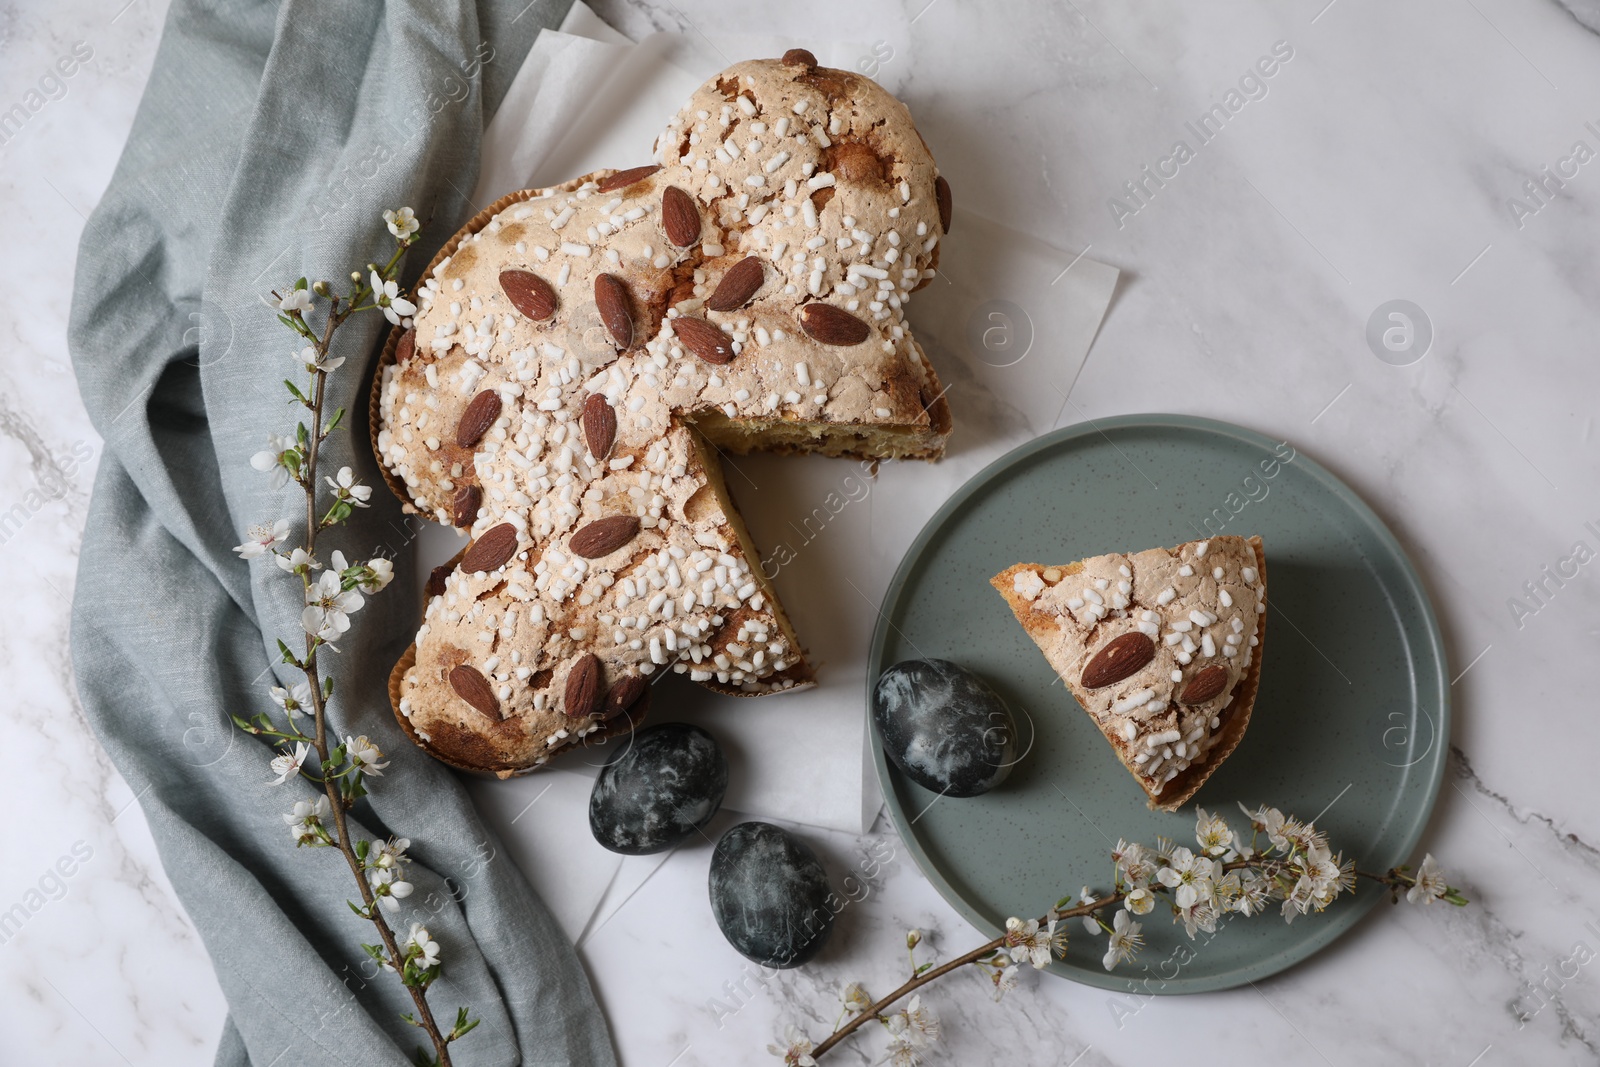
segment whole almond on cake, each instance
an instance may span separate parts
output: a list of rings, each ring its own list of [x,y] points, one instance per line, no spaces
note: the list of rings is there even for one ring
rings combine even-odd
[[[414,740],[447,763],[507,775],[543,764],[555,750],[628,722],[611,694],[642,692],[641,680],[671,669],[716,690],[752,697],[810,684],[814,676],[722,481],[718,453],[763,450],[866,457],[938,459],[951,428],[941,385],[903,317],[904,300],[931,279],[949,219],[949,193],[906,108],[865,76],[819,67],[798,49],[783,60],[738,63],[701,87],[657,139],[654,165],[588,175],[552,189],[518,192],[490,207],[447,244],[425,273],[412,326],[391,338],[373,396],[374,445],[392,486],[411,510],[466,529],[474,540],[462,561],[435,575],[417,640],[390,680],[397,715]]]
[[[1220,536],[1167,549],[1097,556],[1065,565],[1017,564],[990,579],[1077,701],[1091,717],[1150,800],[1150,807],[1173,812],[1186,803],[1238,744],[1248,725],[1259,686],[1266,604],[1265,561],[1259,537]]]

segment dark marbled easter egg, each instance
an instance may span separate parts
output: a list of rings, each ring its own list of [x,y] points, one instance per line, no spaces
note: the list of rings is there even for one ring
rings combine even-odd
[[[1017,733],[1014,719],[1004,702],[982,679],[957,663],[939,659],[903,661],[885,670],[874,687],[873,716],[886,755],[903,774],[926,789],[957,799],[979,796],[1001,784],[1017,760]]]
[[[709,883],[711,906],[722,933],[736,950],[759,965],[778,968],[796,967],[810,960],[824,946],[834,925],[835,912],[828,904],[832,892],[825,872],[815,855],[803,842],[778,826],[760,822],[746,822],[729,829],[718,842],[711,861]]]
[[[728,784],[728,763],[718,744],[707,731],[687,723],[665,723],[639,731],[619,747],[595,780],[588,813],[594,839],[613,852],[632,855],[652,854],[670,849],[696,833],[717,813]]]

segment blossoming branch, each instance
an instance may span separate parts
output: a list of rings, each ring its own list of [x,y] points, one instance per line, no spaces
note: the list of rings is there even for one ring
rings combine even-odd
[[[939,1020],[915,991],[933,980],[969,964],[984,970],[993,984],[997,1001],[1015,985],[1023,963],[1040,970],[1067,951],[1070,918],[1080,919],[1090,936],[1107,936],[1102,964],[1108,971],[1135,958],[1143,944],[1142,919],[1162,904],[1192,940],[1198,932],[1215,933],[1218,921],[1230,913],[1246,917],[1262,914],[1274,901],[1286,924],[1309,913],[1320,913],[1363,878],[1387,887],[1396,904],[1403,893],[1409,902],[1467,904],[1467,897],[1450,885],[1430,853],[1415,870],[1403,865],[1379,874],[1364,872],[1331,848],[1324,833],[1270,806],[1252,812],[1240,805],[1252,828],[1247,839],[1220,816],[1198,809],[1195,850],[1158,837],[1155,847],[1120,840],[1113,850],[1114,886],[1104,894],[1083,887],[1079,895],[1063,897],[1040,919],[1007,918],[1004,934],[943,965],[915,961],[921,933],[913,929],[906,937],[912,972],[905,984],[875,1002],[859,983],[851,982],[842,993],[844,1012],[833,1033],[816,1045],[794,1027],[787,1027],[784,1044],[768,1046],[789,1067],[813,1067],[817,1059],[870,1020],[881,1024],[890,1037],[885,1062],[897,1067],[916,1065],[939,1039]],[[889,1008],[910,995],[905,1008],[891,1013]]]
[[[232,717],[241,730],[279,742],[281,749],[269,762],[273,786],[306,779],[316,790],[295,800],[283,819],[296,846],[337,848],[352,874],[362,902],[349,901],[352,912],[371,923],[381,943],[361,945],[365,952],[404,983],[417,1010],[401,1017],[427,1034],[433,1050],[419,1049],[418,1063],[449,1067],[450,1045],[478,1025],[465,1007],[459,1009],[453,1027],[441,1029],[426,998],[428,989],[441,973],[440,946],[421,923],[411,922],[405,936],[397,936],[385,913],[398,913],[413,887],[405,878],[408,838],[371,841],[353,837],[345,816],[390,765],[377,745],[362,734],[330,738],[326,714],[335,683],[320,673],[319,654],[334,651],[368,597],[383,590],[393,578],[393,562],[382,557],[353,562],[336,549],[324,561],[318,554],[318,534],[347,521],[357,508],[367,507],[372,492],[347,465],[319,482],[320,447],[343,423],[346,410],[337,407],[324,421],[327,378],[345,362],[330,352],[337,329],[355,313],[380,309],[391,324],[409,326],[416,306],[400,295],[396,276],[405,251],[416,241],[419,225],[410,207],[382,213],[396,246],[388,261],[351,274],[350,292],[341,295],[325,280],[309,286],[306,279],[266,300],[301,345],[293,354],[307,376],[303,386],[285,379],[289,397],[307,413],[291,435],[270,435],[267,448],[252,456],[252,467],[270,476],[274,489],[295,481],[304,494],[304,520],[298,543],[291,544],[293,525],[288,517],[251,527],[249,540],[234,549],[246,561],[270,557],[278,568],[300,580],[303,592],[301,650],[278,640],[282,661],[304,674],[304,681],[270,690],[279,713]]]

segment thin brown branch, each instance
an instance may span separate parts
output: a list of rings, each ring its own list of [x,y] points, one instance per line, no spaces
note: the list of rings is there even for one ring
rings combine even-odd
[[[325,774],[321,784],[329,801],[336,832],[335,845],[343,855],[356,882],[368,916],[377,931],[397,976],[404,974],[404,956],[368,882],[347,826],[345,801],[336,778]],[[316,514],[317,473],[327,372],[317,370],[311,407],[311,423],[303,469],[306,500],[306,533],[304,546],[307,554],[314,557],[320,523]],[[324,764],[329,758],[325,704],[317,661],[318,642],[308,633],[303,668],[308,682],[315,721],[314,747]],[[452,1067],[447,1037],[439,1028],[427,1000],[425,987],[406,985],[417,1010],[418,1025],[428,1034],[439,1067]],[[321,340],[316,345],[318,360],[326,357],[334,331],[354,309],[348,306],[341,314],[338,297],[333,297]]]
[[[899,987],[844,1023],[811,1051],[812,1058],[818,1058],[831,1049],[868,1021],[883,1018],[884,1011],[925,985],[961,967],[978,962],[1002,947],[1006,942],[1006,936],[1002,935],[967,953],[924,973],[915,975]],[[1090,915],[1121,902],[1126,894],[1119,891],[1067,909],[1054,911],[1053,916],[1058,920]],[[1263,858],[1258,860],[1235,860],[1222,865],[1225,872],[1254,867],[1275,878],[1286,869],[1286,863],[1278,859]],[[1392,888],[1409,886],[1413,882],[1397,871],[1374,874],[1357,869],[1355,874]],[[1052,916],[1046,915],[1038,920],[1041,925],[1047,923]]]

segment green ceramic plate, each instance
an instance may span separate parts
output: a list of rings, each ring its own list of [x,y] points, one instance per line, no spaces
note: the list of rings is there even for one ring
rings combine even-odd
[[[939,510],[916,539],[888,589],[871,648],[869,678],[902,659],[938,657],[959,661],[986,678],[1011,706],[1028,751],[1002,787],[979,799],[942,799],[907,780],[889,765],[873,730],[874,757],[891,817],[918,865],[953,907],[993,937],[1009,915],[1038,916],[1065,893],[1110,885],[1109,849],[1119,836],[1152,844],[1158,834],[1192,845],[1195,805],[1226,814],[1236,828],[1248,826],[1237,805],[1268,803],[1316,824],[1365,870],[1409,863],[1441,783],[1450,722],[1445,659],[1435,615],[1419,578],[1390,531],[1346,485],[1296,449],[1234,425],[1178,415],[1130,415],[1062,429],[1019,447],[974,477]],[[1015,562],[1063,563],[1101,553],[1172,545],[1218,533],[1262,536],[1268,560],[1269,603],[1261,689],[1248,732],[1239,747],[1180,814],[1152,812],[1093,724],[1068,694],[987,579]],[[1193,943],[1159,911],[1145,918],[1146,945],[1138,960],[1109,974],[1099,963],[1106,942],[1071,920],[1071,948],[1054,972],[1094,986],[1171,994],[1225,989],[1272,975],[1308,957],[1347,930],[1385,896],[1369,884],[1323,913],[1286,924],[1275,914],[1230,920]]]

